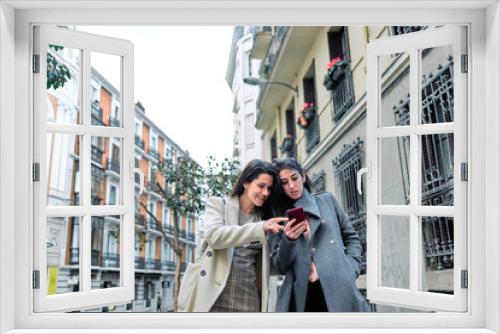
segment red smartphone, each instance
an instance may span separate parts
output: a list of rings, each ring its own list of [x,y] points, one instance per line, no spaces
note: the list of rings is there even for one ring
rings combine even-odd
[[[289,220],[294,219],[296,219],[296,222],[294,223],[298,223],[305,220],[305,214],[303,208],[304,207],[295,207],[297,208],[293,208],[286,211],[286,214]]]

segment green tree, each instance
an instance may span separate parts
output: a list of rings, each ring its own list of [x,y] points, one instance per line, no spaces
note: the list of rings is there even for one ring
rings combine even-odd
[[[57,58],[54,54],[65,47],[54,45],[49,45],[51,51],[47,52],[47,89],[51,88],[56,89],[60,87],[63,87],[66,82],[71,79],[71,74],[69,69],[66,64],[59,62]]]

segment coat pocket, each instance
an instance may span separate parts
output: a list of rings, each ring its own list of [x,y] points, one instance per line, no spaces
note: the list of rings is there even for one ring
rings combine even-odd
[[[200,276],[201,263],[190,263],[187,267],[181,282],[178,299],[178,304],[179,312],[191,312],[193,307],[194,299],[196,295],[199,276]]]

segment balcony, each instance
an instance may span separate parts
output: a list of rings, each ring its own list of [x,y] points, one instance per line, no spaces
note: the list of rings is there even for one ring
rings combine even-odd
[[[145,269],[148,270],[161,270],[161,261],[156,259],[147,259]]]
[[[253,44],[251,52],[249,57],[256,59],[263,59],[265,56],[273,36],[272,33],[272,26],[252,26],[251,30],[253,37]]]
[[[101,264],[102,257],[101,256],[101,251],[99,250],[92,249],[91,252],[91,265],[94,266],[100,266]]]
[[[187,240],[190,241],[194,242],[196,237],[194,233],[189,232],[188,234],[187,232]]]
[[[108,163],[108,169],[116,173],[116,174],[120,174],[120,161],[118,160],[110,160]]]
[[[135,145],[142,149],[144,152],[145,146],[144,140],[143,140],[138,136],[136,134],[135,139]]]
[[[293,27],[281,26],[276,27],[265,57],[261,64],[260,75],[264,78],[270,81],[274,81],[287,83],[293,86],[297,80],[296,75],[297,70],[302,67],[306,57],[319,31],[320,27]],[[270,84],[265,86],[260,92],[257,102],[257,106],[259,111],[257,115],[256,128],[261,129],[266,129],[275,116],[276,106],[281,104],[288,94],[292,93],[291,90],[280,85],[274,85]]]
[[[112,117],[109,117],[109,126],[114,127],[120,127],[120,120],[116,118]]]
[[[94,125],[100,126],[104,126],[103,119],[103,110],[99,105],[99,101],[93,101],[91,105],[91,124]]]
[[[149,149],[149,155],[158,161],[160,160],[160,156],[158,151],[155,148],[151,147]]]
[[[160,189],[160,188],[156,182],[157,181],[149,181],[147,185],[147,187],[148,191],[153,192],[156,194],[161,195],[162,193]]]
[[[148,229],[156,231],[160,231],[161,233],[161,225],[157,224],[154,218],[150,217],[148,221]]]
[[[144,257],[137,257],[136,255],[135,260],[135,269],[145,269],[145,261]]]
[[[136,213],[135,216],[135,220],[136,224],[141,226],[145,227],[145,222],[146,220],[144,216],[140,214]]]
[[[175,269],[175,262],[173,261],[163,261],[162,264],[161,270],[164,271],[174,271]]]
[[[164,224],[163,227],[164,231],[169,234],[174,235],[174,229],[172,225]]]
[[[120,267],[120,256],[119,254],[111,253],[104,253],[102,259],[103,267],[107,267],[118,268]]]
[[[102,198],[96,195],[92,195],[91,198],[91,204],[94,205],[101,205]]]
[[[93,162],[100,164],[102,163],[102,160],[103,150],[98,147],[95,145],[91,145],[91,158]]]

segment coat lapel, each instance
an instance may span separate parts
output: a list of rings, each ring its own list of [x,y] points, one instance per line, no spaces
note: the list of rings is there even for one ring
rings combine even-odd
[[[308,190],[304,188],[301,198],[297,200],[294,204],[295,207],[303,207],[305,212],[308,216],[310,230],[311,238],[312,239],[315,233],[320,225],[321,217],[319,208],[317,204],[314,196]]]

